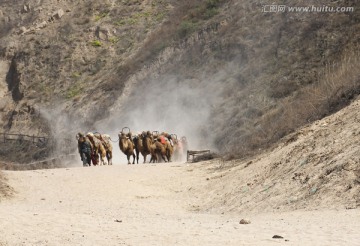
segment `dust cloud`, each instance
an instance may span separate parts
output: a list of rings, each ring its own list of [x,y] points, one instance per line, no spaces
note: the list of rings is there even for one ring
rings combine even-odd
[[[221,89],[221,80],[215,76],[212,80],[201,78],[181,79],[175,76],[165,76],[158,79],[145,80],[138,83],[134,86],[131,92],[122,105],[114,105],[119,107],[117,110],[113,110],[109,119],[102,121],[97,124],[97,128],[102,128],[117,139],[117,135],[123,127],[129,127],[133,134],[148,130],[151,131],[167,132],[171,134],[176,134],[178,138],[186,135],[189,145],[189,149],[209,149],[214,150],[213,137],[208,134],[208,124],[212,109],[217,102]],[[117,162],[118,153],[115,153],[114,162]],[[142,156],[138,161],[142,160]]]
[[[42,110],[42,113],[51,124],[52,134],[55,136],[62,136],[74,140],[74,153],[77,153],[77,149],[75,137],[77,132],[97,132],[110,135],[113,142],[113,164],[123,164],[127,163],[126,156],[120,151],[118,143],[118,133],[125,127],[129,127],[132,133],[135,134],[145,131],[150,131],[167,132],[171,134],[176,134],[179,139],[184,136],[188,139],[189,149],[199,150],[206,149],[217,152],[215,145],[216,135],[212,125],[208,125],[214,122],[214,110],[219,108],[223,102],[224,98],[224,91],[229,89],[231,85],[231,80],[229,80],[229,71],[223,70],[215,74],[210,78],[204,75],[193,78],[181,78],[178,76],[162,76],[157,79],[151,79],[139,81],[133,86],[128,96],[120,95],[118,101],[115,101],[112,109],[105,109],[111,112],[109,117],[100,121],[94,123],[93,126],[85,126],[88,119],[64,114],[55,109],[49,110]],[[143,157],[140,156],[139,163],[143,163]]]

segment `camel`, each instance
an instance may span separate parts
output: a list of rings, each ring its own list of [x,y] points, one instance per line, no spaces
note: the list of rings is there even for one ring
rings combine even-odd
[[[144,159],[144,162],[142,163],[146,163],[146,156],[150,154],[150,150],[149,149],[144,147],[144,142],[143,144],[144,139],[143,139],[146,133],[144,132],[135,136],[134,137],[134,142],[136,153],[137,164],[138,162],[139,164],[139,153],[141,153]]]
[[[127,156],[128,164],[131,164],[130,161],[130,156],[133,156],[133,162],[132,164],[135,164],[135,155],[134,151],[135,147],[133,142],[131,138],[132,137],[130,132],[127,134],[126,134],[122,131],[126,128],[122,128],[124,129],[118,134],[119,138],[119,146],[121,151]]]
[[[100,161],[101,159],[100,165],[105,165],[107,164],[105,160],[106,155],[106,151],[103,145],[99,139],[95,137],[93,133],[89,132],[86,136],[87,136],[92,144],[93,148],[93,153],[97,159],[100,154]]]
[[[105,149],[106,153],[106,157],[108,161],[108,165],[112,165],[112,151],[113,149],[110,137],[108,134],[104,134],[96,133],[93,135],[100,140]]]
[[[149,131],[147,133],[143,135],[143,141],[144,149],[148,150],[150,152],[151,156],[150,163],[152,162],[155,163],[155,161],[158,161],[158,155],[160,155],[164,161],[164,162],[168,162],[167,161],[166,157],[168,157],[166,148],[163,144],[158,141],[154,141],[153,136]]]
[[[160,142],[163,146],[164,147],[166,152],[166,156],[168,160],[168,162],[171,162],[171,158],[173,154],[174,150],[174,148],[173,143],[174,145],[173,139],[173,135],[167,134],[169,133],[162,132],[157,138],[158,142]]]

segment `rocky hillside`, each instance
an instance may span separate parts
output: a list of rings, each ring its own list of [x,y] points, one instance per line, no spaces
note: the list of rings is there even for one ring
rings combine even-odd
[[[113,137],[123,126],[129,126],[133,131],[148,130],[164,130],[188,136],[192,148],[211,148],[232,154],[232,157],[242,156],[270,145],[300,126],[323,117],[341,108],[359,94],[360,82],[359,77],[360,1],[342,1],[341,5],[354,7],[354,11],[345,13],[275,13],[263,11],[265,1],[206,0],[184,1],[162,0],[120,0],[92,1],[58,0],[26,1],[2,0],[0,15],[0,127],[6,132],[26,132],[30,134],[74,137],[76,132],[94,130],[111,133]],[[326,5],[336,6],[340,4],[327,1],[276,0],[271,3],[291,6]]]

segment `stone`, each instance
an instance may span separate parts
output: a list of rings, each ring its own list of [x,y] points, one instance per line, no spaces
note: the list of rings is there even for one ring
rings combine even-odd
[[[279,235],[275,235],[271,238],[278,239],[283,239],[283,237]]]
[[[38,29],[42,29],[46,27],[47,26],[47,22],[45,21],[42,22],[36,25],[37,30]]]
[[[27,32],[27,31],[26,27],[22,26],[20,28],[19,34],[23,34]]]
[[[52,14],[52,17],[56,19],[61,19],[64,14],[64,11],[61,9],[58,10]]]
[[[27,13],[31,10],[30,9],[29,5],[23,5],[21,12],[23,13]]]
[[[95,35],[96,37],[101,40],[109,40],[109,39],[111,35],[111,33],[109,29],[105,27],[102,27],[98,26],[97,28],[96,26]]]
[[[252,222],[250,220],[242,219],[241,219],[239,223],[240,224],[249,224]]]
[[[35,11],[33,12],[38,12],[38,13],[42,12],[43,8],[42,7],[38,7],[33,9]]]

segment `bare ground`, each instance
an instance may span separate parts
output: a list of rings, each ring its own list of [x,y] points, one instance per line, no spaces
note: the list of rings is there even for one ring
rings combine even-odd
[[[187,165],[183,164],[174,164],[170,165],[144,165],[130,166],[120,165],[91,168],[78,168],[16,172],[7,171],[11,184],[17,191],[15,198],[4,202],[0,205],[0,230],[2,234],[1,240],[10,245],[201,245],[276,245],[280,243],[287,243],[291,245],[356,245],[360,239],[360,213],[359,209],[349,210],[331,210],[280,212],[233,212],[225,213],[218,209],[214,209],[210,212],[203,211],[195,204],[199,197],[191,191],[196,187],[206,185],[208,175],[204,164]],[[251,220],[251,224],[243,225],[238,223],[242,218]],[[209,200],[214,197],[213,190],[205,190]],[[275,234],[283,236],[283,239],[271,239]]]
[[[271,151],[267,151],[250,160],[224,162],[220,160],[191,164],[180,163],[149,165],[120,165],[85,168],[73,168],[17,172],[11,171],[4,172],[15,191],[14,198],[0,202],[0,220],[1,242],[6,245],[273,245],[277,244],[298,245],[360,245],[360,212],[359,208],[360,186],[359,172],[360,154],[360,99],[343,110],[303,128],[287,137]],[[252,223],[247,225],[239,224],[240,219],[249,219]],[[281,235],[282,239],[273,239],[273,235]]]

